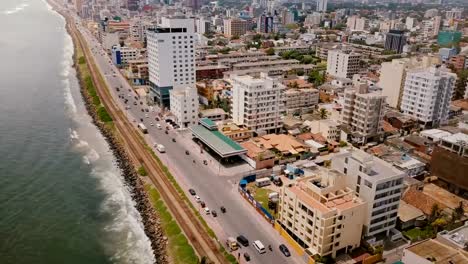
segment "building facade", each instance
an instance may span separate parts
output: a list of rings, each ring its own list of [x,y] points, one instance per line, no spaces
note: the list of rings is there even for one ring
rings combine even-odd
[[[195,74],[195,41],[194,24],[193,19],[177,18],[162,18],[162,22],[158,27],[147,30],[147,41],[150,88],[150,96],[149,101],[165,107],[170,107],[170,98],[169,91],[176,86],[194,86],[196,81]]]
[[[331,166],[334,169],[346,175],[346,182],[349,187],[355,191],[358,197],[367,203],[367,207],[364,224],[364,231],[363,233],[365,237],[372,237],[379,234],[384,234],[389,235],[391,230],[395,228],[399,205],[403,188],[403,179],[406,174],[398,170],[388,163],[358,149],[352,149],[347,152],[338,154],[332,157]]]
[[[368,92],[367,84],[357,83],[355,87],[346,89],[344,93],[344,104],[341,119],[341,123],[346,125],[350,128],[352,136],[352,140],[354,143],[363,144],[367,143],[369,139],[379,137],[383,132],[383,119],[384,113],[385,97],[376,92]]]
[[[244,35],[249,29],[250,24],[247,20],[236,18],[231,18],[233,19],[228,19],[224,20],[224,35],[227,37],[231,37],[236,36],[238,37]]]
[[[309,250],[311,255],[315,255],[336,257],[338,251],[348,252],[350,250],[359,246],[362,232],[366,207],[366,203],[357,197],[354,190],[346,186],[345,179],[345,175],[335,170],[320,172],[316,175],[302,178],[294,183],[281,188],[279,204],[279,214],[278,221],[283,229],[284,229],[295,238],[296,242],[304,248]]]
[[[447,122],[450,108],[450,103],[456,79],[456,74],[452,73],[445,67],[438,65],[427,68],[410,70],[407,74],[404,87],[401,104],[401,111],[406,114],[418,120],[424,127],[433,127]]]
[[[306,113],[311,112],[319,102],[319,90],[311,88],[313,89],[289,89],[285,91],[285,106],[287,114]]]
[[[327,73],[335,77],[348,78],[352,78],[355,73],[356,75],[359,71],[359,65],[360,55],[350,51],[336,50],[329,50],[328,52],[327,69]]]
[[[249,129],[259,133],[273,133],[278,131],[283,126],[283,122],[281,118],[285,111],[284,96],[285,86],[278,80],[270,77],[265,74],[261,74],[260,78],[255,78],[247,75],[241,76],[234,76],[232,79],[233,83],[232,112],[233,121],[238,125],[243,125]]]
[[[403,52],[403,48],[406,44],[406,38],[404,34],[404,31],[398,30],[390,30],[386,35],[385,43],[384,48],[387,50],[391,50],[396,52],[397,53],[401,53]]]
[[[328,0],[317,0],[316,7],[316,11],[319,12],[326,12],[327,10],[327,6]]]
[[[198,109],[199,105],[198,96],[197,90],[192,87],[189,86],[185,87],[177,87],[170,91],[170,97],[171,109],[170,107],[171,113],[176,117],[176,123],[182,128],[186,128],[190,126],[198,124]]]

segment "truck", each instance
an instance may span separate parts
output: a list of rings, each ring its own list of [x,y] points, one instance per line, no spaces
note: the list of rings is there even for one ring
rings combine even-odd
[[[165,152],[165,148],[164,145],[160,144],[159,143],[156,147],[157,149],[160,153],[164,153]]]
[[[147,134],[148,132],[146,127],[143,123],[139,123],[138,126],[138,127],[142,133]]]
[[[226,241],[226,246],[230,251],[234,251],[238,249],[238,245],[236,239],[233,237],[228,237]]]

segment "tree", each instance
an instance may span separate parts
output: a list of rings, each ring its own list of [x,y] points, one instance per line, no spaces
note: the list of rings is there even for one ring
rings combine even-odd
[[[458,74],[458,78],[456,82],[454,91],[453,98],[454,100],[461,99],[463,98],[465,93],[467,81],[468,81],[468,69],[467,69],[460,71]]]
[[[322,75],[319,71],[315,70],[311,72],[308,79],[309,82],[314,84],[316,87],[322,85],[325,81],[325,77],[323,73]]]
[[[296,70],[297,77],[298,76],[303,76],[305,73],[303,69],[300,69]]]
[[[439,214],[439,209],[440,211],[438,204],[436,203],[435,202],[432,206],[428,221],[431,222],[435,221]]]
[[[275,55],[275,51],[274,48],[270,48],[266,50],[266,54],[270,56]]]
[[[236,40],[240,38],[238,35],[235,35],[231,37],[231,40]]]
[[[435,229],[435,233],[438,233],[440,227],[446,226],[447,222],[444,218],[438,218],[433,222],[432,221],[431,226]]]
[[[459,207],[458,205],[454,210],[455,215],[457,220],[461,218],[464,214],[463,202],[461,200],[459,203]]]
[[[326,119],[328,115],[327,110],[325,108],[321,108],[319,114],[321,119]]]

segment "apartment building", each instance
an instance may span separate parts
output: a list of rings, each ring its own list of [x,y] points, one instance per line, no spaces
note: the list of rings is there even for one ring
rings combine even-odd
[[[170,98],[169,91],[176,86],[195,86],[195,46],[196,36],[194,32],[194,23],[193,19],[179,18],[167,18],[163,17],[160,25],[147,31],[148,62],[149,66],[150,94],[150,101],[164,107],[170,107]]]
[[[341,119],[341,123],[347,125],[349,128],[352,136],[351,140],[355,143],[361,144],[365,144],[369,139],[377,137],[381,135],[383,131],[383,121],[385,100],[385,96],[383,96],[379,93],[375,92],[369,92],[367,84],[356,82],[353,88],[346,88],[344,94],[344,104]]]
[[[138,59],[140,56],[140,52],[138,49],[127,47],[121,47],[117,45],[116,45],[112,47],[111,52],[111,57],[114,64],[118,66],[127,65],[129,61],[133,61]]]
[[[225,19],[224,22],[224,34],[226,37],[241,36],[245,34],[249,29],[250,25],[249,21],[243,19],[237,18],[234,18],[230,19]]]
[[[329,119],[324,119],[326,120],[321,120],[307,121],[303,123],[308,125],[311,133],[320,133],[328,142],[332,142],[334,141],[338,142],[340,138],[340,133],[341,131],[339,127],[339,124],[333,120]]]
[[[348,78],[352,78],[355,73],[356,75],[359,71],[359,66],[360,54],[354,53],[348,50],[347,51],[341,50],[328,50],[327,69],[327,73],[335,77]]]
[[[434,64],[440,63],[439,57],[435,56],[426,56],[419,58],[409,58],[395,59],[390,62],[385,62],[381,63],[380,78],[378,86],[382,88],[382,94],[388,98],[386,100],[389,106],[395,108],[400,109],[401,100],[406,77],[406,74],[408,70],[420,67],[428,67]]]
[[[319,90],[311,88],[309,89],[296,89],[292,88],[285,91],[284,96],[285,94],[285,106],[287,114],[292,114],[299,113],[301,114],[311,112],[319,102]]]
[[[440,16],[436,16],[431,19],[422,21],[422,29],[424,37],[429,38],[431,38],[437,36],[439,33],[440,28],[441,24],[441,18]]]
[[[263,73],[257,78],[248,75],[232,77],[233,92],[232,103],[232,114],[234,123],[238,125],[244,125],[249,129],[261,134],[266,133],[275,133],[283,126],[283,122],[281,118],[285,111],[284,96],[285,87],[280,80],[270,77]]]
[[[367,153],[359,149],[350,149],[349,151],[333,156],[331,162],[331,168],[341,172],[346,175],[346,184],[355,191],[358,197],[367,203],[367,208],[365,213],[364,230],[363,234],[367,237],[372,237],[379,234],[384,234],[388,235],[392,232],[396,232],[394,229],[403,186],[403,179],[405,173],[395,168],[390,164]]]
[[[397,53],[401,53],[403,52],[403,48],[406,44],[406,38],[404,34],[404,31],[400,30],[389,30],[389,31],[386,35],[385,41],[385,45],[384,46],[386,50],[391,50],[396,52]]]
[[[316,7],[316,11],[319,12],[326,12],[327,10],[327,5],[328,0],[317,0]]]
[[[186,87],[177,87],[170,91],[171,113],[175,116],[177,124],[182,128],[186,128],[192,125],[198,124],[198,109],[199,105],[198,96],[197,90],[192,87],[188,86]]]
[[[350,31],[364,31],[368,26],[369,21],[365,18],[363,18],[356,16],[352,16],[347,19],[347,29]]]
[[[447,122],[448,118],[452,94],[457,76],[444,66],[436,65],[428,68],[416,69],[408,71],[405,81],[401,103],[401,111],[406,114],[416,119],[425,127],[433,127]]]
[[[302,178],[291,184],[286,185],[280,189],[279,212],[278,223],[284,229],[293,236],[297,243],[308,250],[310,255],[315,255],[336,257],[337,253],[346,252],[354,248],[359,247],[366,213],[366,203],[361,199],[357,197],[353,189],[346,186],[345,175],[335,170],[322,169],[317,171],[315,175]]]

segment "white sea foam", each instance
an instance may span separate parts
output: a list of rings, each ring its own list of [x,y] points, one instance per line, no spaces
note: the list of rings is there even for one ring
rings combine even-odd
[[[155,259],[149,239],[144,232],[144,228],[141,217],[136,208],[128,188],[125,183],[120,171],[115,165],[115,158],[110,154],[108,146],[95,126],[91,123],[91,119],[86,113],[78,92],[72,89],[78,88],[74,70],[72,66],[73,44],[70,36],[66,34],[64,53],[64,58],[62,62],[63,69],[61,73],[64,86],[64,95],[69,115],[72,119],[75,128],[70,130],[70,139],[73,149],[82,154],[82,161],[92,168],[91,175],[98,180],[101,191],[106,195],[101,207],[102,214],[110,216],[110,220],[105,224],[102,242],[106,250],[112,257],[112,263],[154,263]]]
[[[23,10],[30,5],[25,1],[25,2],[24,2],[13,8],[3,11],[3,14],[8,15],[14,14]]]

